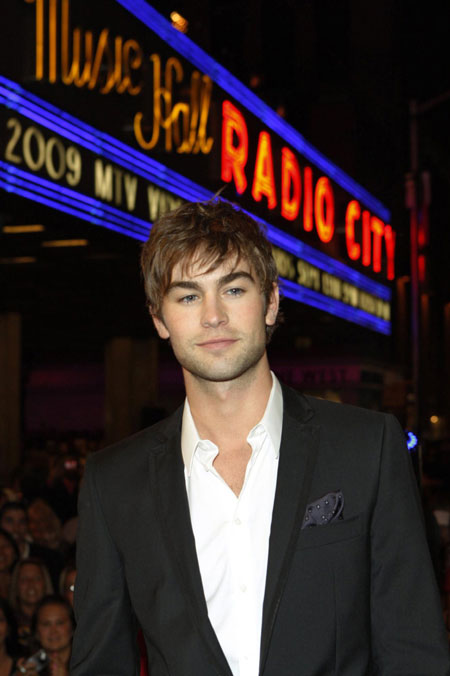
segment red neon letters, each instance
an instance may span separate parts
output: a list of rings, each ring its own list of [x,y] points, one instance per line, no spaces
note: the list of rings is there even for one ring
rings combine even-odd
[[[253,184],[252,189],[252,195],[255,201],[260,201],[264,194],[267,198],[269,209],[273,209],[277,203],[273,170],[273,164],[271,143],[270,134],[264,131],[259,134],[259,138],[256,158]]]
[[[348,205],[346,213],[345,224],[345,228],[347,251],[351,260],[358,260],[360,256],[361,246],[355,242],[355,221],[359,219],[361,214],[360,206],[357,200],[352,200]]]
[[[368,266],[372,265],[373,272],[380,272],[382,268],[382,251],[383,239],[385,245],[387,278],[392,281],[395,277],[395,234],[390,225],[386,225],[378,218],[372,215],[366,209],[362,213],[362,241],[361,245],[355,241],[355,223],[361,219],[361,208],[358,200],[352,200],[347,207],[345,221],[345,228],[347,251],[349,258],[356,261],[360,258],[363,265]]]
[[[319,176],[314,186],[312,167],[304,166],[301,171],[296,155],[288,147],[281,147],[281,178],[280,207],[282,218],[292,222],[298,219],[303,199],[303,230],[310,232],[315,228],[319,239],[325,244],[332,241],[335,231],[335,198],[332,184],[326,176]],[[359,261],[377,273],[382,271],[384,244],[386,274],[389,280],[395,279],[395,231],[367,210],[363,210],[357,200],[351,200],[347,206],[345,217],[345,235],[347,254],[352,261]],[[221,177],[223,181],[234,182],[238,194],[243,194],[248,186],[246,170],[248,159],[248,131],[244,116],[229,100],[223,101]],[[277,190],[274,175],[274,165],[271,134],[267,131],[260,131],[258,139],[251,191],[253,199],[259,203],[265,197],[268,209],[274,209],[278,205]]]
[[[333,190],[327,177],[320,177],[317,182],[315,192],[314,208],[317,232],[322,242],[327,243],[332,239],[334,232],[334,199]]]
[[[247,128],[244,117],[239,110],[228,101],[223,101],[222,147],[222,163],[221,176],[223,181],[230,182],[234,179],[237,192],[242,195],[247,186],[247,181],[244,169],[247,162],[248,154],[248,135]],[[234,144],[235,135],[237,139],[237,145]]]
[[[384,236],[386,249],[387,271],[387,280],[395,280],[395,251],[396,233],[388,223],[384,229]]]
[[[299,165],[293,152],[287,148],[283,146],[282,151],[281,184],[281,210],[282,216],[288,220],[292,221],[296,219],[299,213],[301,196],[301,181]]]
[[[313,231],[313,198],[312,169],[309,167],[304,167],[304,215],[303,226],[305,231]]]

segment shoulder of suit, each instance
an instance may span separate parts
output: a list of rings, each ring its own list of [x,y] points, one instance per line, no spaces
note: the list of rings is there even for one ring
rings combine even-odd
[[[182,406],[170,416],[138,432],[133,435],[100,450],[91,455],[88,460],[90,466],[94,465],[102,468],[107,466],[120,464],[125,461],[128,466],[131,461],[138,459],[140,456],[147,457],[148,452],[157,452],[167,441],[174,433],[181,432],[181,424],[183,407]]]
[[[333,450],[333,454],[340,457],[344,454],[360,457],[363,452],[366,457],[377,458],[377,449],[383,448],[384,440],[388,440],[389,449],[406,448],[404,433],[397,419],[392,415],[355,406],[322,399],[283,388],[283,393],[285,397],[285,413],[295,420],[308,426],[315,427],[319,430],[321,443]]]
[[[364,421],[369,421],[379,424],[383,422],[387,414],[377,411],[354,405],[322,399],[318,397],[314,397],[309,395],[304,395],[310,405],[317,414],[335,417],[341,417],[357,419]]]
[[[283,396],[286,410],[290,413],[295,412],[298,410],[305,420],[314,424],[328,423],[334,421],[339,424],[343,424],[349,422],[359,422],[363,424],[380,425],[384,425],[387,418],[392,418],[387,414],[353,405],[328,400],[301,393],[289,387],[283,385]]]

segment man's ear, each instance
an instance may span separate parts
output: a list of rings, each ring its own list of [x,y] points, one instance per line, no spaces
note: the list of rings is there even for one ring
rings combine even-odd
[[[272,291],[270,297],[265,316],[265,322],[267,326],[272,326],[276,323],[276,319],[278,314],[279,306],[279,289],[278,284],[274,283]]]
[[[154,325],[159,336],[164,340],[169,339],[170,335],[162,318],[157,317],[155,314],[151,313],[151,315]]]

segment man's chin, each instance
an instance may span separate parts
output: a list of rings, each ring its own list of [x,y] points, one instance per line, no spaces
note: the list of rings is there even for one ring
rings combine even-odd
[[[183,366],[184,376],[190,375],[194,380],[212,383],[220,383],[233,382],[247,376],[251,378],[255,370],[263,355],[254,360],[246,362],[242,364],[234,364],[210,366],[208,368],[199,366],[194,368]]]

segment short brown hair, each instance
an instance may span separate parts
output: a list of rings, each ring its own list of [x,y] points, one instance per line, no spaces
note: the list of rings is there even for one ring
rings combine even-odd
[[[148,241],[143,246],[141,257],[141,266],[150,313],[161,319],[161,307],[164,296],[170,286],[173,268],[181,262],[184,268],[193,263],[197,255],[210,272],[218,267],[231,256],[247,260],[257,276],[267,305],[278,277],[277,270],[270,243],[260,227],[251,217],[230,203],[216,199],[206,202],[190,202],[162,215],[153,225]]]

